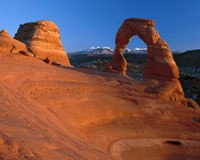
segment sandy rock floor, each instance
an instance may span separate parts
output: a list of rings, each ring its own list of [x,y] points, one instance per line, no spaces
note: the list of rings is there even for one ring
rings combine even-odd
[[[0,53],[0,66],[1,70],[0,83],[0,159],[4,159],[53,160],[142,160],[196,160],[200,159],[200,112],[184,106],[177,102],[171,102],[160,98],[156,95],[143,92],[145,83],[109,73],[98,72],[93,70],[69,68],[49,65],[36,58],[10,54]]]

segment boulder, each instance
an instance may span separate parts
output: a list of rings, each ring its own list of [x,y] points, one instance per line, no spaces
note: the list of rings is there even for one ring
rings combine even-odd
[[[26,44],[29,51],[31,52],[37,57],[43,60],[47,58],[51,61],[49,62],[55,62],[62,65],[67,66],[71,66],[67,54],[63,48],[60,36],[59,29],[56,24],[50,21],[42,20],[40,21],[22,24],[19,28],[14,38]]]
[[[0,32],[0,52],[13,53],[19,53],[21,51],[26,51],[27,49],[26,50],[26,45],[23,43],[19,41],[12,38],[8,32],[4,29]]]

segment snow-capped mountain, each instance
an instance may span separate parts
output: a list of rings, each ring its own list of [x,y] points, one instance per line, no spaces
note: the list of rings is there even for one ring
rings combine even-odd
[[[101,47],[97,46],[99,47],[91,47],[84,50],[71,53],[68,54],[104,54],[109,55],[114,53],[114,49],[110,47]],[[136,53],[140,54],[144,54],[147,53],[147,49],[145,48],[137,48],[131,49],[127,48],[124,50],[124,54],[131,54],[133,53],[138,54]]]
[[[112,55],[114,53],[114,49],[110,47],[101,47],[97,46],[99,47],[91,47],[84,50],[70,53],[67,54],[97,54]],[[124,50],[124,54],[147,54],[147,48],[135,48],[133,49],[127,48]],[[181,53],[181,51],[175,50],[171,50],[173,54]]]
[[[113,54],[114,50],[112,48],[108,47],[91,47],[84,50],[80,51],[79,51],[68,53],[69,54],[104,54],[108,55]]]
[[[132,54],[130,53],[137,54],[146,54],[147,52],[147,48],[137,48],[131,49],[127,48],[124,50],[124,54]]]
[[[147,48],[134,48],[133,51],[139,53],[147,53]]]
[[[99,47],[91,47],[83,51],[88,52],[92,52],[94,54],[113,54],[113,50],[114,51],[112,48],[108,47],[101,47],[97,46]]]

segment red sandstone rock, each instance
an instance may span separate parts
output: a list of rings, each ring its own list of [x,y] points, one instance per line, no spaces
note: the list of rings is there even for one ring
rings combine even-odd
[[[3,29],[0,33],[0,52],[15,53],[19,53],[21,51],[26,51],[27,49],[26,50],[26,45],[17,40],[13,39],[5,29]]]
[[[119,72],[120,73],[125,74],[127,66],[127,63],[123,55],[123,51],[126,47],[130,40],[133,36],[137,35],[147,44],[148,52],[148,58],[146,68],[144,73],[144,77],[146,78],[170,80],[171,79],[178,79],[179,75],[179,72],[176,64],[174,60],[171,52],[166,42],[160,38],[160,36],[155,28],[154,29],[155,24],[153,20],[135,18],[131,18],[126,20],[125,21],[120,28],[117,34],[116,39],[116,46],[115,53],[113,59],[112,65],[113,69]]]
[[[171,102],[161,98],[156,94],[151,94],[144,92],[144,88],[151,85],[146,81],[140,82],[132,80],[120,75],[112,74],[85,69],[69,69],[48,65],[35,58],[30,58],[26,56],[11,56],[2,53],[0,56],[0,150],[0,159],[8,160],[106,160],[173,160],[177,159],[182,160],[200,160],[200,112],[184,106],[177,102]],[[159,81],[155,81],[150,84],[157,87],[166,85]],[[166,94],[166,90],[159,91]],[[176,95],[170,97],[175,99]],[[172,85],[168,91],[174,87]],[[168,82],[170,86],[173,83]]]
[[[157,31],[154,27],[156,23],[152,20],[136,18],[132,18],[124,20],[125,21],[120,28],[116,36],[116,47],[112,63],[112,70],[122,74],[126,74],[127,63],[123,55],[123,51],[126,47],[132,37],[136,35],[146,43],[147,47],[148,57],[146,67],[144,73],[144,79],[153,79],[158,81],[156,85],[153,83],[145,89],[146,92],[150,92],[160,94],[166,97],[172,101],[185,101],[183,91],[180,83],[178,79],[179,77],[179,71],[177,66],[174,60],[171,52],[166,42],[160,38],[160,36]]]
[[[60,36],[59,29],[53,22],[49,21],[41,20],[43,21],[39,21],[30,23],[26,23],[20,26],[14,38],[26,44],[29,51],[30,51],[36,55],[36,57],[37,57],[43,60],[47,58],[52,62],[50,63],[55,62],[59,64],[67,66],[71,66],[71,65],[67,56],[67,54],[63,48]]]
[[[1,29],[0,36],[11,38],[12,38],[8,32],[6,31],[8,30],[3,29],[2,31]]]

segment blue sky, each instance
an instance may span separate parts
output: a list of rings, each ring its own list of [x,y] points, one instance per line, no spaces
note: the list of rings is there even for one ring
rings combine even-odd
[[[59,26],[62,40],[62,42],[67,52],[78,51],[93,46],[107,46],[114,47],[115,36],[118,29],[124,20],[124,19],[133,17],[148,18],[156,21],[156,28],[163,39],[167,41],[171,49],[182,50],[195,49],[200,48],[200,0],[1,0],[0,21],[0,29],[6,28],[13,37],[16,32],[20,24],[44,19],[53,21]],[[134,37],[128,46],[129,48],[142,47],[146,46],[141,40],[136,37]]]

